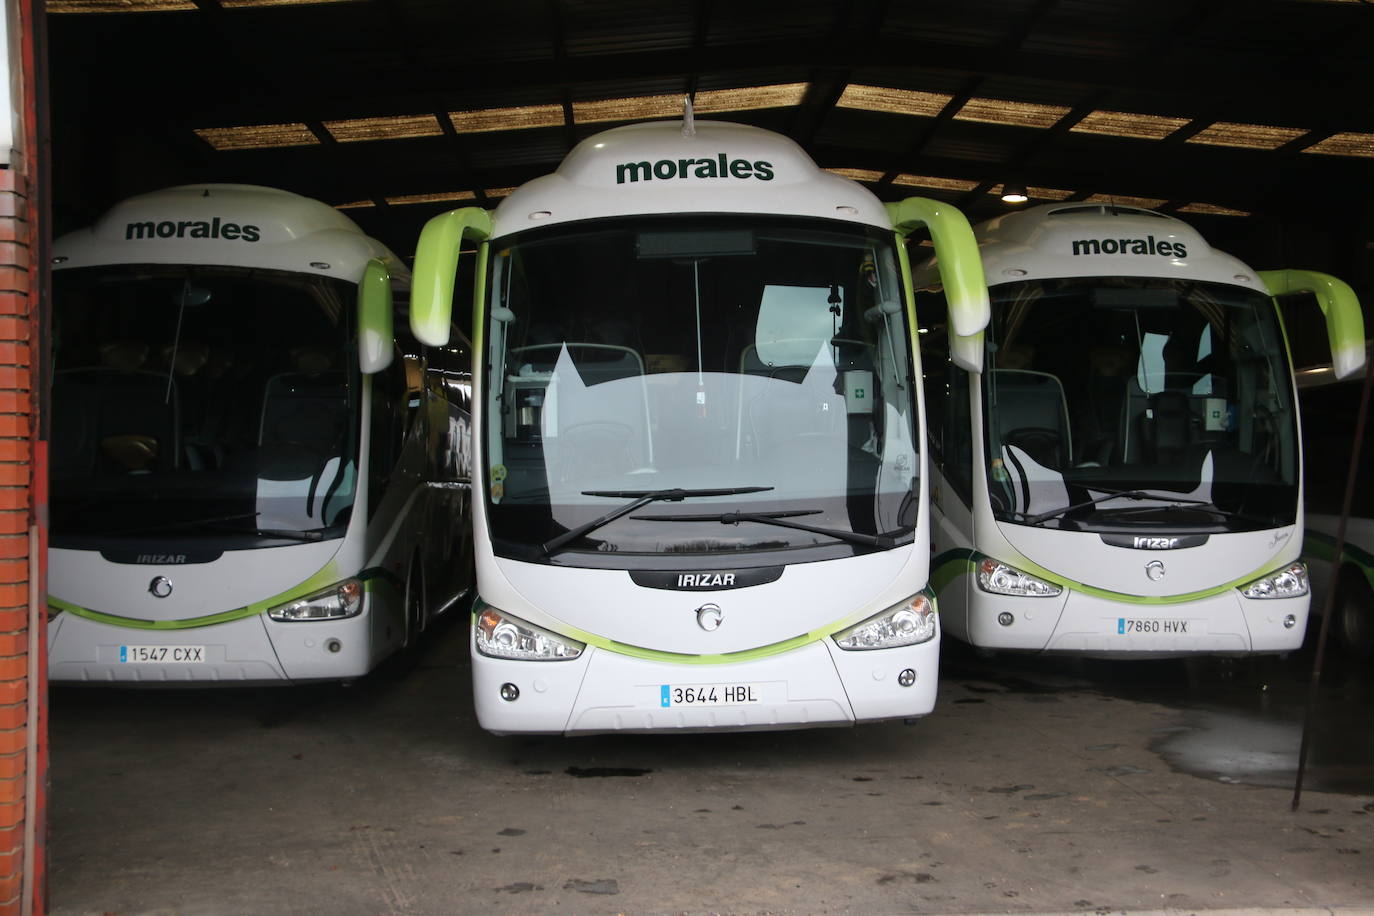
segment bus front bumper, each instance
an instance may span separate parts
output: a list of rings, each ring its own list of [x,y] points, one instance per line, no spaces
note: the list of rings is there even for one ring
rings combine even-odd
[[[477,716],[482,727],[494,733],[584,734],[624,731],[651,732],[726,730],[743,731],[849,725],[856,722],[916,718],[932,712],[938,679],[939,635],[918,646],[845,652],[827,638],[778,655],[727,664],[683,664],[632,657],[589,646],[578,659],[552,662],[516,661],[482,656],[473,644],[473,688]]]
[[[1124,658],[1174,657],[1193,654],[1279,654],[1295,650],[1302,645],[1308,614],[1309,596],[1277,599],[1248,599],[1234,589],[1202,599],[1174,604],[1128,603],[1073,591],[1064,599],[1019,598],[978,593],[969,615],[971,642],[978,647],[1001,650],[1025,650]]]
[[[372,663],[369,634],[371,615],[326,622],[278,623],[261,614],[209,626],[174,629],[150,629],[116,626],[63,611],[49,621],[48,668],[50,681],[101,684],[159,684],[168,685],[278,683],[347,680],[366,674]]]

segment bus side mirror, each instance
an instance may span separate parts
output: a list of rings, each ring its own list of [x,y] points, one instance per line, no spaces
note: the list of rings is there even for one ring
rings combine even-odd
[[[1315,271],[1297,270],[1259,271],[1259,276],[1271,295],[1275,297],[1298,292],[1309,292],[1314,295],[1325,317],[1332,358],[1333,375],[1339,379],[1351,377],[1365,367],[1367,356],[1363,315],[1358,298],[1349,285],[1335,277]]]
[[[394,356],[393,303],[389,272],[384,262],[379,259],[372,259],[367,263],[358,293],[358,354],[360,371],[365,374],[375,374],[389,367]]]
[[[982,331],[990,322],[990,301],[976,239],[965,216],[951,205],[925,198],[915,197],[885,205],[895,230],[904,238],[921,225],[929,229],[935,249],[936,262],[946,297],[950,328],[951,357],[956,364],[972,372],[981,372],[983,365]],[[903,269],[910,289],[910,270],[903,248]]]
[[[981,373],[983,369],[985,348],[984,333],[980,331],[974,335],[966,336],[951,335],[949,341],[951,361],[957,366],[973,373]]]
[[[461,244],[467,237],[485,243],[493,230],[492,214],[480,208],[466,207],[441,214],[426,222],[416,248],[410,305],[410,319],[412,334],[421,342],[430,346],[445,346],[449,343],[453,293]],[[476,282],[480,285],[484,280],[479,270]]]

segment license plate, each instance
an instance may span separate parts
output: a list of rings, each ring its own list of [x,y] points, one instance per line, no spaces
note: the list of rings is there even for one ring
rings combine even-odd
[[[205,646],[154,646],[120,645],[119,650],[119,663],[165,664],[184,664],[205,663]]]
[[[1174,618],[1129,618],[1123,617],[1116,620],[1116,631],[1118,635],[1169,635],[1186,636],[1197,635],[1201,633],[1200,621]]]
[[[756,704],[762,702],[762,685],[754,683],[735,683],[729,684],[685,685],[660,685],[660,706],[664,708],[694,706],[727,706]]]

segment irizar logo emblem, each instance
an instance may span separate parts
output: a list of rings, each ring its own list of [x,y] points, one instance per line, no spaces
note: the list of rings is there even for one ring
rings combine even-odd
[[[616,184],[635,183],[642,181],[696,178],[717,178],[756,179],[762,181],[771,181],[774,177],[772,163],[763,160],[751,161],[739,158],[730,159],[726,153],[719,153],[713,158],[687,159],[664,159],[653,162],[646,161],[623,163],[616,165]]]
[[[1137,536],[1133,538],[1133,547],[1137,549],[1164,550],[1170,550],[1178,547],[1180,539],[1177,537],[1145,537]]]
[[[1145,573],[1148,579],[1152,581],[1159,581],[1163,579],[1165,575],[1165,568],[1163,563],[1158,560],[1154,560],[1145,565]]]
[[[167,578],[162,576],[158,576],[151,580],[148,590],[154,597],[161,598],[165,598],[171,595],[173,588],[171,581]]]
[[[1072,256],[1107,254],[1155,255],[1176,258],[1187,258],[1187,246],[1181,242],[1158,241],[1151,235],[1144,239],[1117,238],[1073,240],[1072,245]]]
[[[713,603],[709,603],[699,607],[696,611],[698,625],[704,630],[710,632],[718,629],[723,621],[723,611],[719,606]]]
[[[260,229],[255,225],[224,221],[218,216],[209,221],[201,220],[155,221],[131,222],[126,225],[126,240],[164,239],[177,238],[237,240],[252,243],[260,241]]]
[[[138,554],[134,562],[140,564],[155,564],[159,565],[172,564],[185,564],[188,560],[187,554]]]
[[[736,573],[681,573],[677,579],[677,587],[685,589],[690,588],[730,588],[735,585]]]

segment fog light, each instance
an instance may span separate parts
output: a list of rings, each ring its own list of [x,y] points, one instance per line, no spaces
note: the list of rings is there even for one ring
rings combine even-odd
[[[325,646],[326,650],[332,654],[336,654],[340,652],[342,648],[341,641],[335,638],[332,638],[326,641]]]
[[[1000,613],[997,618],[997,622],[1004,627],[1010,627],[1014,622],[1014,614],[1005,611]]]
[[[518,699],[520,694],[519,688],[512,683],[507,682],[501,685],[500,690],[500,695],[502,699],[507,701],[512,702]]]
[[[897,679],[899,684],[904,687],[910,687],[915,683],[917,675],[914,669],[907,668],[900,672]]]
[[[1293,629],[1297,624],[1296,616],[1292,614],[1287,614],[1283,620],[1283,624],[1286,629]]]

